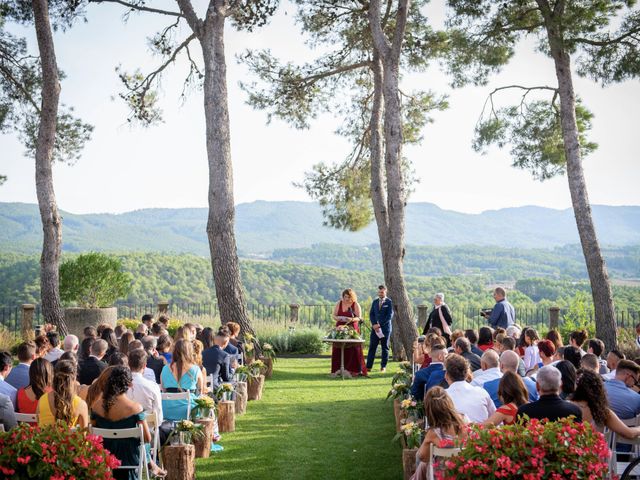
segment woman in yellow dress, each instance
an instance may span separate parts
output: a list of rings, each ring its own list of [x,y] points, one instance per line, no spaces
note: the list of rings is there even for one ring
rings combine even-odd
[[[70,427],[76,427],[85,428],[88,424],[88,411],[87,404],[77,394],[77,386],[76,382],[77,374],[77,367],[72,361],[66,360],[59,360],[55,369],[53,384],[53,391],[43,395],[39,399],[36,413],[38,414],[38,426],[45,426],[54,424],[58,421],[62,421]]]

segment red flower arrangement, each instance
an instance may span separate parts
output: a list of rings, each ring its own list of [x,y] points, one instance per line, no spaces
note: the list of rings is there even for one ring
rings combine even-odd
[[[470,426],[467,437],[461,444],[461,450],[458,455],[439,462],[435,469],[436,479],[441,480],[469,479],[530,480],[559,480],[570,479],[605,480],[609,478],[609,467],[608,460],[610,452],[602,434],[594,430],[590,423],[577,423],[570,419],[563,419],[556,422],[541,421],[534,419],[527,422],[523,420],[513,425],[498,427]]]
[[[113,478],[112,469],[118,467],[121,462],[102,446],[102,438],[88,434],[83,430],[71,430],[65,425],[60,424],[52,426],[42,427],[21,424],[7,433],[0,433],[0,479],[78,480],[108,480]]]

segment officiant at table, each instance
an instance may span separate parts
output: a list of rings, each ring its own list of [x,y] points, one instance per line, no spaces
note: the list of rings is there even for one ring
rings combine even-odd
[[[386,296],[387,291],[385,285],[378,285],[378,298],[373,301],[370,311],[370,319],[372,327],[366,366],[368,370],[372,369],[378,346],[380,344],[382,349],[381,360],[381,372],[385,372],[389,354],[389,345],[392,329],[393,307],[391,299]]]
[[[354,291],[350,288],[342,291],[342,299],[336,304],[333,314],[333,318],[336,322],[336,326],[347,325],[355,329],[360,335],[360,329],[359,322],[361,319],[361,308],[357,301],[357,297]],[[362,346],[359,344],[346,346],[344,350],[344,368],[351,373],[352,376],[367,375],[367,369],[365,365]],[[341,352],[340,348],[334,344],[332,347],[332,356],[331,373],[335,374],[341,370]]]

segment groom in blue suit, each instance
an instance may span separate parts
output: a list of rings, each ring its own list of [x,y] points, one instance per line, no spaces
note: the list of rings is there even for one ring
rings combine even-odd
[[[372,369],[378,345],[379,343],[382,347],[381,366],[381,372],[385,372],[389,354],[389,343],[392,329],[393,307],[391,299],[386,296],[386,285],[379,285],[378,290],[378,298],[373,301],[370,312],[370,319],[372,326],[369,348],[366,365],[368,370]],[[381,333],[380,337],[377,332]]]

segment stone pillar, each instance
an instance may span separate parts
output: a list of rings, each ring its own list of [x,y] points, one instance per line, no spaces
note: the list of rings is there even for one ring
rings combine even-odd
[[[427,322],[429,305],[427,305],[421,304],[423,305],[418,305],[418,327],[421,332],[424,328]]]
[[[35,312],[35,305],[31,304],[22,304],[22,337],[24,341],[34,340],[35,334],[33,325],[33,321]]]
[[[168,311],[169,302],[165,301],[159,301],[157,305],[158,313],[161,314],[166,314]]]
[[[291,304],[289,305],[290,309],[290,323],[297,323],[299,318],[299,305],[297,304]]]
[[[549,310],[549,328],[552,329],[557,329],[559,324],[559,316],[560,308],[558,307],[550,307]]]

